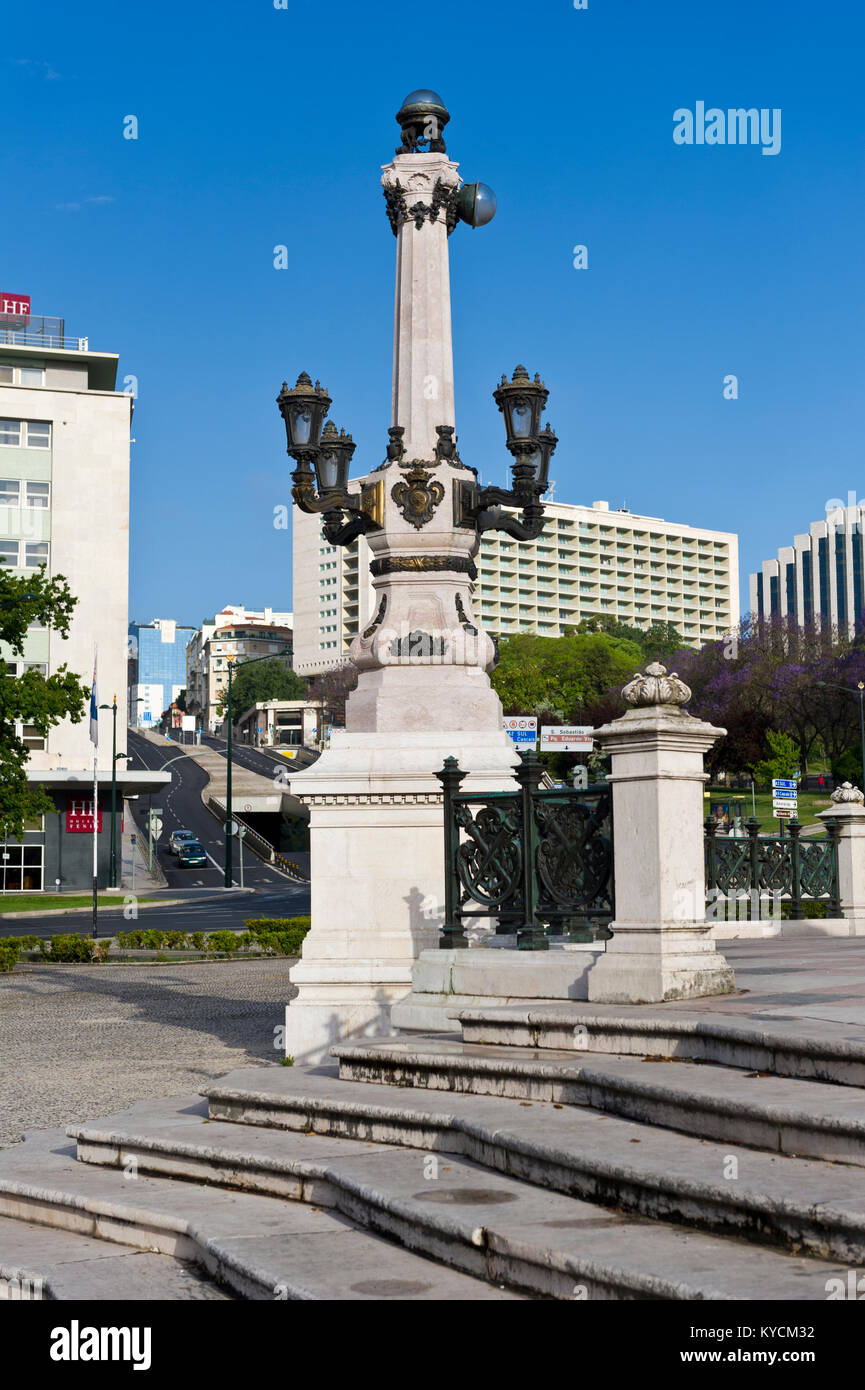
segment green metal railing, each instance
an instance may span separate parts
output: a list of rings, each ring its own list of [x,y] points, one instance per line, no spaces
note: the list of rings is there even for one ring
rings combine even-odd
[[[748,917],[754,919],[761,916],[761,902],[768,900],[774,904],[789,900],[791,919],[798,920],[804,917],[804,902],[820,900],[826,901],[828,917],[840,916],[838,873],[838,825],[828,820],[825,837],[801,839],[801,825],[792,818],[788,825],[789,834],[784,836],[761,835],[759,821],[752,817],[746,823],[747,836],[738,838],[718,836],[715,818],[710,815],[705,822],[705,860],[707,903],[712,907],[722,898],[733,904],[746,900]]]
[[[459,787],[467,775],[454,758],[447,758],[437,777],[443,788],[445,848],[445,916],[440,945],[451,949],[469,946],[464,929],[484,918],[496,918],[496,933],[517,936],[518,949],[546,950],[550,938],[586,941],[610,936],[609,925],[614,910],[612,816],[612,794],[609,785],[542,790],[543,768],[533,751],[520,754],[513,791],[462,793]]]

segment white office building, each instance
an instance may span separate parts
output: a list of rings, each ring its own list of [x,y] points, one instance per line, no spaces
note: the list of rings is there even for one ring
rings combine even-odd
[[[863,548],[865,544],[865,504],[854,503],[827,508],[826,519],[811,523],[808,532],[794,536],[792,545],[778,548],[777,558],[764,561],[759,571],[749,576],[750,611],[758,617],[787,617],[801,626],[813,623],[852,636],[865,615],[865,592],[863,588]]]
[[[130,423],[133,403],[130,393],[116,391],[118,355],[90,350],[87,339],[67,337],[62,320],[30,316],[29,303],[0,296],[0,556],[11,571],[23,576],[44,564],[49,576],[64,576],[76,601],[67,640],[48,628],[32,627],[20,657],[0,644],[0,655],[15,675],[34,665],[48,676],[64,664],[89,687],[98,648],[98,699],[109,706],[116,694],[118,751],[126,750]],[[93,819],[93,749],[86,715],[80,722],[62,721],[43,738],[29,725],[18,729],[29,751],[28,778],[46,787],[58,813],[27,829],[20,844],[7,844],[0,870],[0,892],[90,886]],[[112,714],[101,710],[98,753],[100,826],[105,814],[112,763]],[[118,761],[119,813],[124,792],[156,789],[169,775],[129,771]],[[107,824],[98,833],[100,883],[106,883],[109,854]]]

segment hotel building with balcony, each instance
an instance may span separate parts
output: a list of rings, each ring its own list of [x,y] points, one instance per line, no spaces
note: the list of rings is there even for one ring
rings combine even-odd
[[[605,615],[642,628],[663,620],[674,624],[688,645],[697,646],[726,634],[739,622],[738,535],[611,509],[606,501],[596,501],[590,506],[546,503],[544,531],[535,542],[518,542],[499,532],[484,532],[478,554],[474,606],[484,628],[501,637],[525,631],[555,638],[584,619]],[[293,509],[294,670],[308,677],[344,661],[353,638],[370,622],[376,607],[369,573],[370,550],[364,539],[341,549],[329,545],[321,534],[321,518]]]

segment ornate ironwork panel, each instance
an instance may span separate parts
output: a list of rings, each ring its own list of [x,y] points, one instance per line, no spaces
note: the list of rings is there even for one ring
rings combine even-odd
[[[497,933],[516,933],[520,949],[546,949],[550,933],[585,940],[597,935],[607,936],[614,909],[612,794],[609,786],[554,790],[540,789],[542,769],[534,755],[524,755],[515,775],[516,789],[492,793],[464,793],[459,789],[466,775],[451,757],[437,776],[443,787],[446,866],[445,883],[445,922],[442,933],[443,946],[466,947],[465,926],[480,917],[495,917]]]
[[[759,824],[753,817],[747,822],[747,837],[718,836],[715,818],[709,817],[705,823],[705,844],[707,900],[714,908],[721,897],[730,901],[748,896],[750,916],[758,916],[760,909],[760,899],[771,899],[775,904],[788,899],[792,918],[804,916],[803,902],[823,899],[830,917],[840,913],[838,881],[837,828],[830,821],[825,837],[801,839],[801,827],[795,819],[789,822],[789,834],[784,836],[761,836]]]

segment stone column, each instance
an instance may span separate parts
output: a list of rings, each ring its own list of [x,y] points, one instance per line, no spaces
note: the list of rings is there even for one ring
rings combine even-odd
[[[403,428],[407,458],[432,458],[437,441],[436,426],[455,426],[449,268],[447,239],[454,226],[453,199],[460,185],[458,165],[442,153],[422,152],[399,155],[383,169],[382,181],[397,238],[392,405],[392,424]]]
[[[834,823],[838,828],[838,870],[840,907],[841,915],[850,922],[850,935],[865,935],[865,809],[863,792],[848,782],[831,793],[832,806],[819,814],[821,820]]]
[[[369,479],[381,484],[381,527],[367,534],[376,599],[373,620],[354,640],[349,654],[361,674],[347,705],[346,722],[315,765],[290,777],[291,790],[310,808],[311,928],[290,978],[300,991],[286,1011],[286,1051],[303,1063],[325,1059],[330,1045],[343,1039],[390,1033],[390,1006],[410,992],[412,963],[424,948],[436,946],[443,914],[444,870],[441,788],[435,776],[450,755],[468,772],[468,789],[483,791],[509,788],[517,754],[503,727],[502,706],[488,679],[495,660],[495,644],[481,627],[472,606],[479,533],[455,519],[455,485],[471,479],[474,471],[460,460],[454,429],[448,234],[456,225],[457,166],[439,150],[398,154],[383,172],[388,216],[398,244],[392,418],[387,458]]]
[[[668,676],[664,667],[655,662],[624,687],[623,695],[632,708],[622,717],[597,730],[595,737],[612,758],[615,915],[606,952],[588,973],[588,999],[599,1002],[646,1003],[728,993],[734,988],[733,970],[718,951],[705,918],[705,885],[703,827],[704,754],[725,731],[686,714],[682,707],[692,693],[674,673]]]

